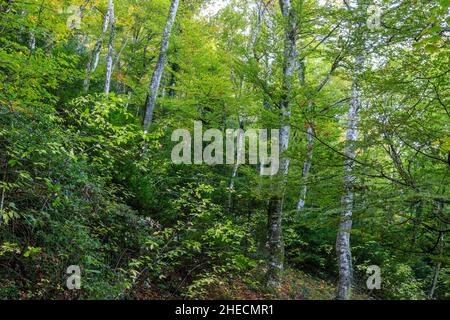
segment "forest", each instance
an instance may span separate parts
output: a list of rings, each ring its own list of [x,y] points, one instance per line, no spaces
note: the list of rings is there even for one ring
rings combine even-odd
[[[450,300],[450,0],[0,0],[0,300]]]

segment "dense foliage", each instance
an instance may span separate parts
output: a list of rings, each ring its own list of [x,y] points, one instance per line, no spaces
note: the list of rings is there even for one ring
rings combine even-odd
[[[157,64],[170,0],[115,0],[115,33],[101,32],[108,9],[108,0],[0,0],[0,299],[114,299],[279,297],[293,299],[325,299],[331,296],[317,294],[309,277],[334,285],[339,279],[335,248],[348,170],[346,147],[347,116],[357,77],[361,103],[357,124],[359,133],[351,165],[354,178],[351,189],[353,198],[351,240],[354,297],[389,299],[450,299],[450,253],[448,249],[450,225],[450,10],[450,1],[409,0],[347,1],[291,0],[297,26],[296,63],[289,93],[286,89],[285,38],[286,22],[277,1],[255,0],[221,2],[221,10],[211,13],[215,1],[181,0],[173,27],[150,132],[142,129],[152,74]],[[171,159],[173,130],[185,128],[193,132],[194,120],[202,122],[205,129],[278,128],[281,121],[279,104],[288,99],[290,104],[290,145],[283,155],[291,160],[287,177],[261,177],[258,165],[175,165]],[[281,289],[266,288],[267,262],[272,254],[267,245],[267,214],[273,194],[281,193],[285,268]],[[373,264],[382,268],[382,290],[368,290],[366,269]],[[73,264],[81,267],[82,290],[66,289],[67,268]],[[378,29],[368,28],[373,3],[378,5],[382,13]],[[112,62],[111,91],[104,95],[105,75],[108,69],[108,55]],[[354,56],[365,56],[364,66],[354,63]],[[304,206],[298,211],[299,196],[304,196]],[[72,23],[81,15],[79,28]],[[93,68],[98,47],[98,66]],[[305,162],[312,166],[305,173]]]

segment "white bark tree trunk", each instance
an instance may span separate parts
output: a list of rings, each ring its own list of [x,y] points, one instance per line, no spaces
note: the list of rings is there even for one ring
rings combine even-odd
[[[264,16],[264,5],[260,0],[257,5],[258,10],[257,13],[257,19],[255,27],[252,33],[251,42],[250,40],[249,49],[249,53],[253,53],[258,37],[261,26],[262,20]]]
[[[90,83],[92,73],[95,72],[96,68],[97,68],[101,49],[104,39],[109,23],[110,12],[109,7],[104,17],[102,25],[102,30],[99,38],[95,44],[93,49],[92,56],[86,67],[86,75],[85,79],[83,83],[83,88],[86,93],[89,89]]]
[[[121,48],[118,53],[114,58],[114,59],[112,67],[114,71],[114,67],[119,64],[121,56],[128,43],[130,36],[130,34],[128,33],[125,39]]]
[[[266,81],[268,88],[273,82],[272,78],[273,74],[273,65],[275,58],[270,50],[274,47],[274,19],[273,15],[274,15],[273,8],[267,8],[268,12],[264,17],[265,22],[267,26],[268,30],[267,48],[269,48],[266,53],[265,56],[266,77],[265,81]],[[263,101],[263,107],[267,110],[271,110],[271,103],[270,99],[267,94],[264,94]],[[263,177],[264,173],[264,168],[265,164],[261,162],[259,169],[261,178]],[[262,183],[262,180],[260,180],[260,188]]]
[[[297,203],[297,211],[299,212],[303,210],[305,206],[307,193],[308,189],[307,185],[305,181],[308,178],[312,164],[314,135],[313,126],[310,122],[307,125],[306,139],[307,143],[307,151],[305,159],[302,170],[301,182],[299,199]],[[302,86],[306,85],[305,84],[306,72],[305,61],[304,57],[303,59],[299,58],[297,61],[297,65],[299,81]],[[312,101],[310,100],[308,104],[308,110],[311,111],[312,107]]]
[[[32,53],[35,49],[36,44],[36,40],[34,31],[31,31],[30,34],[30,42],[29,47],[30,45],[30,50]]]
[[[238,173],[239,167],[241,163],[240,155],[243,154],[245,155],[245,149],[244,151],[245,143],[245,137],[243,127],[244,127],[243,123],[240,118],[239,121],[239,128],[238,133],[236,138],[237,142],[236,151],[236,162],[234,166],[231,178],[229,187],[228,206],[228,212],[230,213],[232,209],[234,188],[235,184],[235,177],[236,179]]]
[[[436,264],[434,272],[434,275],[431,288],[429,295],[429,299],[434,299],[434,294],[437,286],[439,275],[441,269],[442,263],[441,261],[440,261],[436,263]],[[441,233],[440,238],[440,254],[442,257],[444,246],[444,233]]]
[[[342,212],[339,225],[336,243],[336,247],[339,269],[339,279],[336,300],[346,300],[350,299],[353,273],[351,249],[350,244],[350,234],[352,227],[352,221],[354,194],[353,190],[356,179],[353,168],[356,151],[355,143],[358,138],[357,126],[358,112],[361,106],[358,74],[361,70],[365,61],[365,56],[355,56],[355,66],[356,74],[353,80],[351,95],[351,100],[348,113],[348,117],[345,154],[346,158],[344,166],[344,194],[342,198]]]
[[[107,63],[107,67],[105,80],[104,91],[105,95],[108,95],[110,90],[111,77],[112,73],[113,63],[113,46],[115,29],[115,25],[114,6],[113,0],[108,0],[108,4],[110,32],[109,40],[108,44]]]
[[[264,16],[264,4],[260,1],[258,4],[257,21],[252,33],[248,48],[248,53],[256,57],[254,50],[258,37],[261,26],[262,20]],[[235,179],[237,176],[240,164],[242,164],[237,160],[232,173],[229,187],[228,208],[229,213],[232,207],[232,197],[235,183]],[[236,146],[237,154],[237,158],[240,155],[245,145],[245,141],[241,131],[240,130],[237,139],[237,148]],[[243,122],[239,118],[239,125],[240,129],[244,130]],[[244,86],[244,82],[242,82],[241,87]]]
[[[433,279],[432,284],[429,295],[429,299],[434,299],[435,289],[436,291],[440,271],[442,266],[442,261],[440,260],[436,262]],[[441,232],[439,236],[439,244],[438,242],[439,250],[439,258],[442,259],[443,257],[444,250],[445,246],[444,239],[444,232]],[[438,206],[438,210],[439,214],[443,214],[443,203],[439,201]]]
[[[308,124],[306,136],[307,140],[307,149],[306,158],[303,166],[302,173],[302,184],[299,198],[297,206],[297,211],[299,212],[303,210],[305,206],[308,188],[307,184],[304,180],[308,178],[309,176],[312,165],[313,152],[314,144],[314,130],[312,124]]]
[[[146,104],[146,111],[144,119],[144,131],[148,132],[153,119],[153,114],[156,102],[157,95],[166,61],[168,48],[169,48],[169,41],[172,29],[176,16],[180,0],[172,0],[167,21],[167,22],[162,35],[162,39],[160,51],[157,63],[151,80],[150,87],[150,94]]]
[[[272,289],[278,289],[281,285],[281,279],[284,266],[284,246],[282,234],[282,220],[283,202],[285,185],[289,169],[290,159],[284,156],[280,159],[279,186],[269,201],[268,210],[268,235],[269,257],[267,280],[267,286]],[[296,55],[297,25],[296,16],[290,0],[279,0],[281,11],[284,18],[285,28],[284,50],[283,71],[282,88],[283,92],[280,101],[281,124],[280,131],[280,153],[282,154],[287,151],[289,144],[291,127],[289,122],[291,113],[290,108],[290,102],[292,87],[292,80],[295,68]]]
[[[307,142],[307,152],[302,172],[302,179],[303,181],[300,190],[300,194],[299,199],[297,203],[297,211],[299,212],[303,210],[305,206],[308,188],[305,181],[309,176],[312,165],[313,152],[314,148],[314,125],[313,121],[307,124],[306,140]],[[342,58],[342,53],[340,53],[333,63],[330,71],[327,75],[325,79],[321,82],[315,90],[315,94],[318,94],[330,80],[333,74],[338,67],[340,62]],[[306,69],[305,64],[305,58],[301,58],[303,59],[298,59],[298,70],[300,83],[303,85],[305,84]],[[309,100],[308,107],[308,111],[313,111],[313,104],[311,100],[314,97],[310,96],[306,98]]]
[[[299,199],[297,205],[297,211],[299,212],[303,210],[305,206],[308,189],[307,185],[304,181],[309,177],[312,164],[313,153],[314,147],[314,125],[313,121],[307,124],[306,140],[307,142],[307,152],[302,172],[302,180],[303,180],[300,190],[301,188]],[[333,63],[330,71],[325,78],[319,85],[315,90],[316,94],[320,92],[323,88],[330,80],[333,74],[338,67],[340,62],[342,58],[342,53],[340,53]],[[301,59],[298,59],[298,70],[300,83],[303,85],[305,84],[305,75],[306,71],[305,62],[305,58]],[[314,97],[307,97],[309,100],[308,107],[308,111],[313,111],[313,104],[311,100]]]

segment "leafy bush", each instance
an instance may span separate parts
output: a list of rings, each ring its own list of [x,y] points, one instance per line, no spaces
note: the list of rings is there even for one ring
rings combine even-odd
[[[222,209],[211,202],[208,196],[214,191],[210,185],[189,183],[184,187],[174,190],[178,196],[172,203],[177,212],[177,221],[170,227],[162,227],[146,239],[143,249],[144,253],[139,259],[135,259],[131,264],[135,281],[149,281],[157,285],[161,289],[167,290],[175,294],[193,298],[203,297],[206,292],[205,287],[231,277],[235,274],[243,274],[256,264],[249,257],[250,253],[255,251],[254,244],[245,227],[239,226],[223,216]]]

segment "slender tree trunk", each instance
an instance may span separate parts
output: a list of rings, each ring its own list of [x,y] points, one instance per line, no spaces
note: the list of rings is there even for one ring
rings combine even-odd
[[[231,178],[229,188],[228,207],[228,211],[230,214],[232,207],[232,198],[234,190],[235,183],[235,179],[237,176],[239,167],[241,163],[240,155],[244,152],[245,143],[244,126],[243,122],[240,118],[239,121],[239,128],[236,140],[237,140],[236,153],[236,162],[233,168],[233,170]]]
[[[303,166],[302,175],[302,181],[308,178],[312,166],[312,162],[314,146],[314,124],[312,120],[312,123],[308,123],[307,126],[306,138],[307,144],[307,152],[305,161]],[[338,67],[340,62],[342,59],[342,53],[340,53],[333,63],[330,71],[327,75],[325,79],[321,82],[315,90],[315,94],[319,93],[330,80],[333,74]],[[297,211],[299,212],[303,210],[305,206],[308,188],[305,182],[301,185],[301,189],[299,199],[297,203]],[[305,76],[306,72],[305,59],[298,59],[298,65],[299,79],[301,84],[305,86]],[[312,98],[314,98],[310,96],[306,98],[309,100],[308,105],[308,111],[311,112],[313,111],[313,107]]]
[[[270,48],[274,48],[274,41],[273,37],[274,29],[274,25],[273,16],[274,12],[268,7],[268,13],[264,17],[268,30],[268,44],[266,47]],[[268,50],[265,55],[265,66],[267,69],[266,74],[266,78],[265,80],[267,88],[273,83],[272,79],[273,73],[273,63],[275,59],[270,51]],[[270,111],[272,107],[272,103],[267,93],[265,93],[263,99],[263,108]],[[265,163],[261,162],[259,170],[260,172],[260,188],[262,185],[262,180],[264,169]]]
[[[439,275],[442,264],[442,262],[440,261],[438,262],[437,262],[435,267],[433,280],[429,295],[429,299],[434,299],[434,295],[437,285]],[[444,233],[441,233],[440,236],[440,255],[442,256],[444,248]]]
[[[110,10],[108,9],[104,17],[102,25],[102,29],[101,34],[99,38],[95,44],[93,49],[92,56],[87,65],[86,70],[86,74],[85,79],[83,83],[83,88],[86,93],[89,89],[92,73],[94,73],[98,65],[99,58],[101,49],[104,39],[105,34],[107,30],[109,24]]]
[[[355,142],[358,140],[357,123],[358,113],[361,104],[360,97],[359,79],[355,74],[352,86],[351,100],[348,113],[348,117],[345,154],[347,158],[344,165],[344,194],[342,198],[342,212],[337,237],[336,246],[339,269],[339,280],[336,299],[341,300],[346,300],[350,299],[353,273],[351,249],[350,244],[350,234],[352,227],[352,222],[354,193],[353,191],[356,178],[353,169],[356,152]],[[362,56],[357,56],[355,59],[355,67],[358,74],[361,70],[366,59]]]
[[[112,73],[113,63],[113,46],[115,29],[115,25],[114,6],[113,0],[108,0],[108,9],[110,17],[109,16],[110,32],[109,41],[108,45],[107,62],[107,67],[105,80],[104,91],[105,95],[108,95],[110,90],[111,77]]]
[[[167,22],[162,35],[162,41],[158,60],[153,74],[150,85],[150,94],[146,104],[146,110],[144,120],[144,131],[148,132],[152,122],[154,109],[155,107],[157,95],[161,80],[162,75],[166,61],[168,48],[169,48],[169,41],[173,24],[175,20],[180,0],[172,0],[167,21]]]
[[[269,261],[267,279],[268,288],[275,289],[281,287],[281,278],[284,267],[284,246],[282,234],[282,218],[284,191],[290,162],[289,158],[283,156],[280,160],[279,185],[274,194],[269,201],[268,210],[268,233]],[[295,67],[296,53],[296,40],[297,26],[296,17],[290,0],[280,0],[279,2],[285,25],[285,34],[282,87],[283,93],[280,102],[281,123],[280,134],[280,153],[282,154],[287,151],[289,144],[291,126],[289,122],[291,113],[290,108],[290,103],[292,84],[292,79]]]
[[[244,136],[241,131],[244,127],[243,121],[239,120],[239,128],[241,129],[237,137],[237,148],[236,146],[237,154],[237,160],[233,170],[231,178],[229,187],[228,208],[229,212],[231,212],[232,204],[232,197],[234,189],[235,182],[238,172],[240,166],[239,157],[245,145]],[[254,51],[258,37],[261,26],[262,20],[264,16],[264,6],[262,2],[258,2],[258,6],[257,19],[256,24],[253,30],[248,47],[248,53],[255,58],[256,54]],[[244,80],[241,83],[241,90],[244,85]]]
[[[314,125],[313,121],[307,124],[306,140],[307,142],[307,152],[305,161],[303,166],[302,175],[302,180],[306,180],[309,176],[312,165],[313,152],[314,148]],[[316,94],[320,92],[323,88],[330,80],[333,74],[338,67],[340,62],[342,59],[342,53],[340,53],[333,63],[330,71],[327,75],[325,79],[321,82],[315,90]],[[308,188],[305,182],[301,187],[299,199],[297,205],[297,211],[299,212],[303,210],[305,206]],[[305,76],[306,72],[305,59],[298,59],[298,68],[300,83],[305,86]],[[312,96],[306,98],[309,100],[308,105],[308,111],[313,112]]]
[[[129,32],[126,36],[120,49],[116,56],[114,58],[112,66],[112,70],[114,70],[114,67],[117,65],[119,68],[120,59],[122,54],[128,43],[130,37],[130,33]]]
[[[442,263],[441,259],[443,258],[444,248],[445,248],[444,237],[444,232],[441,232],[439,236],[439,241],[438,245],[439,247],[439,255],[440,261],[436,262],[433,279],[431,288],[429,294],[429,299],[434,299],[434,296],[438,281],[439,275],[441,269]],[[443,214],[443,207],[444,207],[442,202],[438,202],[438,207],[437,209],[439,214]],[[442,225],[443,229],[446,227]]]
[[[429,295],[429,299],[434,299],[434,295],[437,285],[439,274],[441,267],[442,262],[438,262],[436,265],[431,289]]]
[[[173,98],[175,97],[177,93],[176,89],[177,79],[176,74],[180,71],[180,67],[178,63],[175,62],[171,64],[171,68],[172,70],[169,83],[169,95],[172,99]]]
[[[98,65],[99,61],[101,48],[104,40],[104,37],[106,33],[109,24],[110,16],[110,12],[109,9],[105,15],[104,20],[102,26],[102,33],[95,45],[93,53],[93,57],[92,66],[89,73],[93,73],[96,69]]]
[[[36,44],[36,40],[34,31],[31,31],[30,34],[30,40],[29,42],[30,50],[32,53],[35,49]]]
[[[302,173],[302,184],[300,194],[297,206],[297,211],[302,211],[305,206],[308,188],[307,184],[304,180],[308,178],[309,176],[312,165],[313,152],[314,144],[314,130],[312,124],[307,124],[307,131],[306,135],[307,141],[307,152],[305,161],[303,166]],[[310,104],[311,106],[311,101]]]
[[[262,2],[261,1],[256,5],[258,6],[257,19],[255,27],[252,33],[251,42],[250,40],[249,49],[249,53],[253,53],[253,56],[255,56],[254,51],[255,47],[258,37],[261,26],[262,20],[264,16],[264,6]]]
[[[313,124],[307,122],[306,142],[307,140],[307,151],[302,171],[302,184],[300,188],[300,192],[299,199],[297,203],[297,211],[299,212],[303,210],[305,206],[308,188],[305,181],[308,177],[312,166],[312,162],[314,141],[314,133]],[[300,84],[303,86],[305,85],[306,72],[305,59],[301,59],[297,59],[298,67],[298,75]],[[312,111],[312,101],[310,100],[308,104],[308,111]]]

